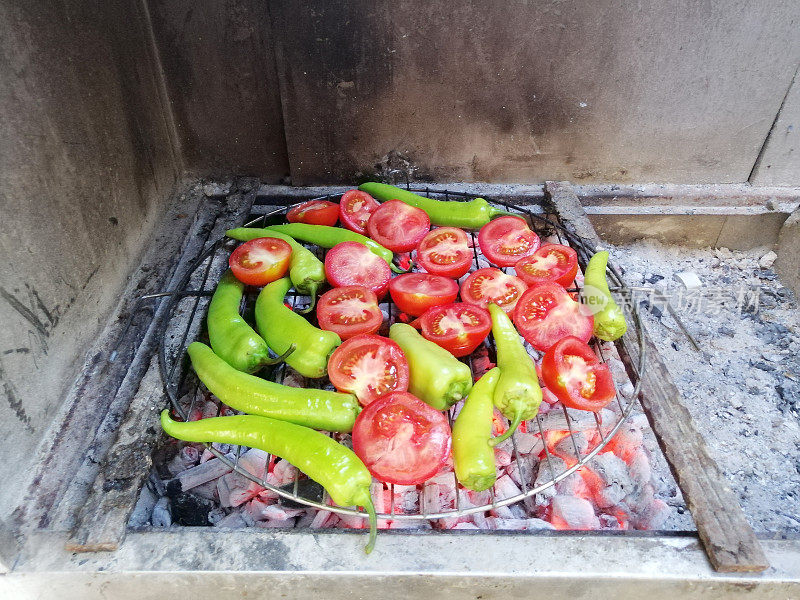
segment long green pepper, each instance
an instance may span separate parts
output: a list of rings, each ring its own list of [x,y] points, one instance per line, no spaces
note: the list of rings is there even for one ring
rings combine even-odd
[[[428,198],[394,186],[373,182],[369,182],[359,185],[359,189],[368,193],[381,202],[395,199],[420,209],[427,213],[433,225],[457,227],[467,229],[478,229],[485,225],[494,217],[515,214],[504,210],[493,207],[484,198],[476,198],[468,202],[452,201],[445,201]]]
[[[492,319],[492,330],[497,352],[497,365],[500,369],[501,374],[494,393],[494,404],[511,423],[508,429],[503,435],[494,438],[489,442],[493,447],[513,435],[521,422],[535,417],[542,400],[542,393],[532,358],[527,353],[522,343],[521,338],[507,314],[495,304],[491,303],[487,306]]]
[[[387,262],[394,272],[400,273],[406,272],[393,264],[393,253],[382,245],[363,235],[353,231],[339,227],[298,223],[291,223],[266,227],[266,231],[273,231],[285,234],[299,240],[326,248],[331,248],[340,243],[348,241],[354,241],[364,245],[375,254]]]
[[[494,408],[493,397],[496,386],[501,374],[499,368],[495,367],[486,373],[475,383],[455,421],[452,428],[452,449],[455,473],[458,480],[464,487],[476,491],[482,491],[488,489],[494,485],[496,478],[495,454],[490,442],[492,435]]]
[[[606,250],[593,254],[590,259],[584,274],[584,283],[582,291],[582,301],[593,310],[594,322],[593,334],[598,338],[607,341],[613,341],[621,337],[627,330],[627,326],[623,312],[611,296],[606,277],[606,271],[609,254]]]
[[[473,384],[470,368],[454,357],[451,353],[434,343],[424,338],[411,326],[401,323],[396,323],[390,326],[389,337],[398,344],[403,351],[409,366],[410,376],[409,391],[416,396],[437,410],[445,410],[467,395]]]
[[[317,429],[339,432],[350,432],[360,411],[359,403],[354,395],[312,388],[306,389],[282,385],[234,369],[214,353],[211,348],[199,342],[193,342],[187,349],[193,367],[199,378],[210,392],[231,408],[250,414],[270,417]]]
[[[161,412],[161,426],[167,434],[181,440],[193,442],[217,442],[257,448],[286,460],[324,488],[335,503],[341,506],[361,506],[368,512],[370,528],[369,540],[365,550],[368,554],[374,548],[377,532],[377,517],[370,493],[371,474],[354,452],[325,435],[312,429],[267,417],[247,415],[209,418],[190,422],[178,422],[170,418],[168,410]]]
[[[307,320],[284,305],[284,299],[292,284],[288,276],[267,284],[261,291],[256,301],[255,315],[258,331],[272,350],[279,354],[286,352],[292,344],[296,349],[286,359],[286,363],[306,377],[317,378],[326,376],[328,359],[335,348],[341,344],[341,339],[336,333],[322,330],[310,324]]]
[[[237,370],[252,373],[263,367],[282,361],[286,357],[270,358],[268,345],[240,315],[239,310],[245,286],[228,270],[220,280],[209,305],[207,320],[208,332],[211,345],[216,355]],[[286,351],[291,353],[294,348],[290,348]]]
[[[226,231],[228,237],[241,241],[249,241],[253,239],[265,237],[272,237],[284,240],[293,248],[290,260],[289,276],[295,289],[300,293],[309,295],[311,299],[311,305],[300,312],[304,314],[313,310],[316,300],[316,294],[319,288],[326,283],[324,264],[316,257],[312,251],[302,245],[289,235],[269,229],[259,228],[240,227]]]

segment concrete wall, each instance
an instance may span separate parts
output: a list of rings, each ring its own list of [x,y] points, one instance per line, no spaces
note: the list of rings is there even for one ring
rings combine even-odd
[[[2,219],[0,278],[0,428],[4,460],[0,461],[0,516],[20,492],[37,445],[54,416],[66,387],[71,384],[77,367],[137,258],[176,178],[180,163],[174,155],[147,32],[147,19],[136,1],[94,2],[71,0],[55,3],[32,3],[21,0],[0,2],[0,212]]]
[[[761,154],[758,159],[749,180],[755,185],[800,185],[800,80],[796,72],[790,87],[788,88],[780,110],[777,114]]]
[[[194,0],[145,0],[151,13],[154,33],[164,71],[182,153],[188,172],[199,174],[228,175],[232,173],[262,176],[268,183],[276,183],[289,172],[270,24],[266,4],[258,0],[217,0],[198,2]]]
[[[746,182],[800,60],[800,2],[747,0],[685,2],[680,0],[520,1],[494,3],[396,2],[290,0],[271,3],[292,180],[297,184],[345,181],[409,162],[419,176],[439,180],[539,182],[547,178],[582,182],[667,181],[680,183]],[[800,182],[796,167],[784,181]]]

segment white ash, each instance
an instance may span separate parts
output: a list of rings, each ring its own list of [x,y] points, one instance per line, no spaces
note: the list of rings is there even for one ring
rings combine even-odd
[[[668,293],[674,293],[678,285],[672,278],[679,272],[695,272],[708,292],[719,290],[730,298],[740,289],[756,288],[758,303],[745,304],[745,311],[739,312],[735,302],[701,311],[679,310],[678,315],[700,346],[701,352],[696,352],[666,310],[659,315],[644,313],[643,319],[682,394],[684,401],[715,459],[737,494],[746,515],[756,531],[800,531],[800,315],[792,292],[782,285],[771,267],[775,254],[764,249],[741,252],[727,249],[695,249],[665,245],[652,241],[641,241],[629,245],[611,247],[612,260],[625,271],[624,278],[629,286],[660,286]],[[667,503],[682,508],[675,499],[665,498]]]

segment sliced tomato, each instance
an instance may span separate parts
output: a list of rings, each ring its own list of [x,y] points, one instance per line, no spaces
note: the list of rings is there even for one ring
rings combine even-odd
[[[542,374],[546,387],[552,391],[565,406],[582,410],[599,411],[610,403],[615,396],[615,389],[609,366],[601,362],[586,342],[572,336],[567,336],[554,344],[545,353],[542,362]]]
[[[288,269],[291,253],[291,247],[286,241],[275,238],[266,237],[254,239],[244,243],[235,249],[229,259],[229,265],[236,278],[248,285],[263,286],[282,277]]]
[[[312,200],[294,207],[289,210],[287,214],[287,220],[292,223],[303,223],[319,225],[333,226],[337,223],[339,215],[339,205],[332,202],[321,200]]]
[[[357,417],[352,434],[353,450],[365,464],[374,477],[384,482],[400,485],[413,485],[421,483],[438,473],[447,460],[450,453],[451,441],[451,429],[445,416],[408,392],[393,392],[378,399],[365,408]]]
[[[400,275],[392,279],[389,285],[389,289],[392,300],[401,311],[414,316],[421,316],[429,307],[452,303],[457,297],[459,290],[458,284],[452,279],[446,277],[424,273],[410,273]]]
[[[461,285],[461,297],[464,302],[486,308],[490,302],[495,303],[507,313],[512,313],[519,300],[525,291],[527,286],[522,280],[517,277],[506,274],[496,268],[483,268],[472,272]]]
[[[331,383],[340,391],[355,394],[362,405],[368,405],[378,397],[393,391],[406,392],[409,382],[409,368],[404,353],[395,342],[387,338],[370,334],[362,334],[346,340],[332,354],[328,363],[328,372]]]
[[[335,287],[358,285],[373,291],[379,299],[384,296],[388,288],[391,277],[391,270],[387,262],[373,253],[364,244],[350,241],[337,244],[327,253],[324,262],[326,277],[329,283]]]
[[[355,189],[347,192],[341,197],[339,205],[339,217],[346,228],[366,236],[366,225],[370,215],[381,205],[371,195],[360,190]]]
[[[587,343],[592,334],[594,320],[588,309],[574,300],[566,290],[555,282],[548,281],[532,286],[521,296],[513,315],[513,321],[520,334],[537,350],[545,351],[564,337],[573,336]]]
[[[546,281],[552,281],[566,288],[573,284],[578,268],[577,253],[571,247],[559,244],[544,244],[530,256],[521,259],[514,265],[516,273],[529,286]]]
[[[457,357],[461,357],[471,354],[488,335],[492,327],[490,313],[485,309],[468,303],[453,303],[428,309],[421,317],[420,322],[423,337],[441,346]]]
[[[539,236],[529,228],[527,223],[522,217],[504,216],[491,221],[480,229],[478,236],[478,241],[481,251],[491,263],[501,267],[512,266],[522,258],[532,255],[540,246]]]
[[[320,297],[317,304],[317,316],[320,329],[336,332],[341,339],[345,340],[360,334],[374,333],[381,327],[383,315],[378,305],[377,297],[374,292],[362,286],[345,286],[331,289]]]
[[[380,205],[371,215],[367,224],[367,232],[369,237],[394,252],[408,252],[415,248],[430,229],[430,220],[427,214],[423,210],[413,207],[398,200],[390,200]]]
[[[468,236],[463,230],[453,227],[441,227],[432,230],[423,237],[417,248],[417,259],[422,267],[429,273],[455,278],[459,278],[467,273],[471,266],[474,254],[472,249],[468,245]]]

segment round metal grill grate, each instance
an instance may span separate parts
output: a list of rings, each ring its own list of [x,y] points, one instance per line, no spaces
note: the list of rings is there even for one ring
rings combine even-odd
[[[185,421],[192,413],[199,383],[193,375],[185,357],[185,350],[189,343],[204,334],[204,323],[209,296],[216,284],[211,275],[214,266],[226,265],[228,255],[235,243],[218,240],[209,245],[195,261],[179,287],[166,294],[168,321],[159,347],[159,364],[166,392],[176,413]],[[618,392],[614,405],[612,422],[604,422],[593,412],[596,444],[581,453],[573,426],[575,412],[558,403],[550,409],[563,411],[566,428],[562,435],[571,439],[577,461],[567,468],[559,469],[549,450],[541,414],[527,423],[528,431],[541,436],[544,456],[538,468],[547,470],[549,477],[536,476],[536,481],[544,481],[532,487],[532,473],[520,473],[522,492],[509,497],[498,498],[493,487],[490,492],[491,503],[479,506],[460,506],[460,493],[456,492],[454,508],[435,512],[425,512],[420,499],[420,511],[413,513],[395,511],[394,486],[389,486],[392,498],[390,513],[379,513],[379,518],[398,520],[428,520],[463,516],[517,503],[545,490],[574,473],[602,451],[622,426],[636,404],[646,360],[642,336],[642,325],[637,305],[631,304],[627,316],[639,340],[640,350],[639,363],[636,370],[641,376],[632,378],[633,391],[624,398]],[[297,475],[289,486],[277,487],[238,464],[243,447],[236,447],[233,459],[213,446],[207,445],[210,452],[233,470],[284,499],[300,504],[345,515],[366,517],[366,513],[358,509],[333,505],[326,494],[316,498],[301,494],[301,481]],[[541,205],[521,206],[487,198],[491,202],[526,218],[541,238],[572,246],[577,252],[582,270],[594,251],[558,224],[557,216],[546,212]],[[260,215],[248,222],[246,226],[260,226],[284,221],[289,205]],[[412,188],[414,192],[441,199],[465,201],[474,197],[462,192],[438,191]],[[617,269],[609,262],[609,283],[623,293],[627,291]],[[283,381],[286,366],[280,365],[271,371],[269,379],[279,382]],[[388,295],[385,304],[392,323],[399,313]],[[289,298],[293,306],[299,306],[308,299],[291,290]],[[522,468],[515,434],[512,438],[513,455],[518,467]],[[478,268],[479,255],[476,234],[472,233],[475,250],[472,271]],[[600,344],[592,342],[600,360],[607,360],[606,352]],[[459,404],[448,411],[451,426]],[[326,378],[311,382],[316,386],[330,385]],[[245,298],[245,314],[252,305],[254,298]],[[618,391],[629,380],[621,381],[618,376],[615,383]],[[319,198],[337,201],[340,195],[326,195]],[[180,399],[188,396],[193,398],[188,406]],[[493,342],[490,335],[487,342],[493,353]],[[456,490],[461,489],[453,474]],[[472,357],[467,357],[468,363],[472,369]],[[324,253],[314,247],[322,259]],[[581,432],[587,431],[583,423]]]

